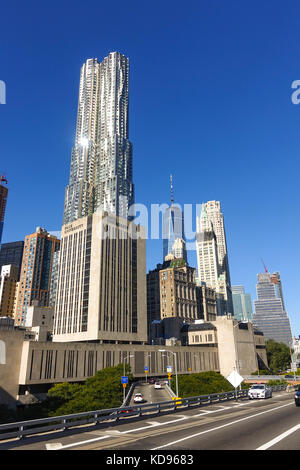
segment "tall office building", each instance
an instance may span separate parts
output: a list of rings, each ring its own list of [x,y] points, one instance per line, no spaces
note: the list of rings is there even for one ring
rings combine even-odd
[[[232,292],[233,308],[234,318],[240,321],[249,321],[252,319],[253,311],[252,306],[251,295],[247,293],[246,294],[243,286],[232,286]]]
[[[292,336],[289,318],[284,308],[282,297],[282,293],[281,282],[280,285],[280,289],[278,289],[278,279],[280,279],[279,273],[271,274],[267,272],[256,275],[258,278],[257,289],[257,300],[254,301],[255,308],[255,312],[253,316],[253,323],[257,328],[263,332],[266,339],[272,339],[278,342],[282,342],[290,346],[292,342]]]
[[[5,212],[7,199],[8,191],[7,187],[6,187],[2,184],[0,184],[0,246],[1,244],[2,236],[4,221]],[[2,176],[0,178],[0,183],[3,182],[7,183],[6,177]]]
[[[60,249],[53,254],[52,265],[51,276],[50,283],[49,302],[49,306],[55,308],[55,304],[57,288],[58,278],[59,263],[60,257]]]
[[[201,214],[197,221],[196,245],[198,272],[198,281],[216,290],[217,295],[218,315],[231,314],[233,310],[232,305],[231,289],[227,281],[226,275],[219,260],[219,254],[217,238],[216,234],[214,230],[213,223],[208,213],[207,204],[203,203],[201,209]]]
[[[90,59],[82,66],[81,73],[75,145],[72,151],[70,181],[66,191],[62,235],[62,246],[60,251],[55,304],[54,327],[53,341],[147,342],[145,239],[144,228],[131,223],[129,210],[134,201],[134,192],[132,180],[132,146],[129,140],[128,110],[129,84],[129,60],[124,56],[114,51],[100,63],[95,59]],[[138,240],[132,231],[138,230],[141,236]]]
[[[132,181],[132,145],[129,139],[128,109],[129,105],[129,59],[117,52],[112,52],[101,63],[96,59],[88,59],[81,69],[75,144],[72,151],[69,184],[66,188],[63,225],[65,225],[80,218],[92,214],[99,208],[127,219],[129,207],[134,203],[134,189]]]
[[[15,316],[16,323],[20,326],[24,326],[26,321],[27,308],[31,305],[33,300],[39,300],[41,306],[49,306],[49,297],[51,276],[53,257],[54,253],[60,248],[60,241],[56,237],[51,235],[43,228],[37,227],[36,232],[25,237],[23,256],[20,277],[17,302]]]
[[[62,227],[62,232],[60,256],[60,265],[55,306],[54,332],[53,341],[95,341],[119,343],[141,342],[147,342],[146,277],[145,232],[143,228],[123,219],[103,211],[98,211],[92,215],[77,220]],[[139,238],[131,235],[132,228],[140,234]]]
[[[230,287],[231,282],[230,280],[230,276],[228,258],[227,246],[223,215],[221,211],[221,206],[219,201],[209,201],[205,204],[208,216],[212,224],[214,232],[216,236],[219,266],[220,272],[225,274],[227,283]]]
[[[172,254],[173,254],[175,258],[181,258],[185,260],[187,263],[187,255],[186,244],[184,240],[180,238],[177,238],[174,243],[172,249]]]
[[[19,273],[18,266],[11,265],[2,266],[0,273],[0,316],[5,316],[14,317],[15,299]]]
[[[163,269],[159,272],[160,284],[160,307],[161,319],[178,317],[186,321],[195,320],[199,318],[196,288],[195,268],[191,267],[182,259],[174,259],[167,268]]]
[[[183,212],[179,204],[174,204],[173,189],[172,175],[170,176],[171,188],[171,205],[167,208],[163,214],[162,223],[163,254],[163,261],[168,254],[172,253],[174,244],[177,239],[181,239],[185,242],[184,229],[184,217]]]
[[[17,241],[15,242],[3,243],[0,248],[0,272],[2,267],[2,266],[11,265],[19,266],[18,267],[18,277],[20,274],[20,272],[22,261],[24,245],[24,241]]]

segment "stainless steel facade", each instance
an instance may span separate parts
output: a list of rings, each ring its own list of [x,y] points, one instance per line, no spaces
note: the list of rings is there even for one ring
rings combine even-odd
[[[96,59],[90,59],[82,66],[80,78],[79,96],[75,144],[72,151],[69,184],[66,189],[63,221],[64,225],[93,213],[99,208],[127,219],[129,208],[134,203],[134,189],[132,181],[132,145],[129,140],[128,110],[129,100],[129,59],[117,52],[112,52],[101,63]]]

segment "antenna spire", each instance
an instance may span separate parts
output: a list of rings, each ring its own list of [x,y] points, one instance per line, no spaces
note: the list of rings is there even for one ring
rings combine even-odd
[[[171,192],[171,205],[175,204],[174,203],[173,189],[172,174],[170,176]]]

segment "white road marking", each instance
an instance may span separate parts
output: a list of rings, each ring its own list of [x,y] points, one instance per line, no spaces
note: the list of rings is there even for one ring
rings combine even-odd
[[[46,444],[46,450],[57,450],[61,448],[62,446],[62,444],[60,443],[48,443],[50,444]]]
[[[202,410],[200,414],[188,416],[182,415],[177,416],[183,416],[182,418],[169,421],[165,422],[151,422],[150,426],[146,426],[139,428],[137,428],[123,432],[115,430],[111,431],[107,431],[108,435],[88,440],[66,445],[64,446],[60,443],[46,444],[46,450],[53,450],[56,445],[55,450],[73,447],[78,445],[82,445],[86,444],[100,440],[105,439],[117,434],[119,435],[126,434],[143,430],[151,428],[156,427],[162,426],[191,418],[195,418],[203,416],[205,414],[215,413],[221,411],[221,409],[210,411],[206,410]],[[250,401],[238,406],[242,406],[251,403]],[[234,408],[235,406],[229,407],[222,407],[225,408]],[[286,404],[282,406],[287,406]],[[247,419],[249,418],[244,418]],[[166,446],[161,446],[164,447]]]
[[[273,446],[277,443],[279,442],[286,437],[293,433],[299,429],[300,429],[300,425],[297,425],[285,432],[268,442],[256,449],[257,450],[265,450]]]
[[[239,419],[223,425],[204,431],[194,434],[178,440],[170,442],[170,443],[151,449],[152,450],[157,450],[166,447],[171,446],[189,439],[211,432],[218,430],[249,419],[256,417],[263,414],[271,412],[276,410],[293,404],[294,403],[287,403],[289,404],[282,405],[275,408],[270,409],[272,410],[267,410],[250,416]]]
[[[76,446],[90,443],[109,438],[110,436],[108,435],[106,436],[104,436],[88,440],[74,443],[72,444],[64,445],[64,447],[61,443],[60,446],[55,449],[55,450],[59,450],[69,448]],[[49,450],[54,450],[52,447],[52,449],[48,448],[49,444],[46,444],[46,449]]]
[[[157,426],[162,426],[168,424],[173,424],[173,423],[188,419],[187,417],[183,417],[185,418],[175,419],[170,421],[164,422],[156,422],[158,423],[150,426],[145,426],[140,428],[136,428],[126,431],[120,433],[122,434],[126,434],[143,430],[151,428]]]

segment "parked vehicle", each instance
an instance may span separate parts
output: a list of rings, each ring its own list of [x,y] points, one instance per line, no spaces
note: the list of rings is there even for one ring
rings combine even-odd
[[[249,399],[253,399],[258,398],[256,399],[263,398],[271,398],[272,396],[272,388],[265,384],[256,384],[252,386],[251,387],[248,391],[248,395]]]
[[[155,382],[154,387],[156,389],[161,389],[162,387],[160,383],[161,382]]]
[[[149,380],[149,384],[154,384],[155,383],[155,379],[154,378],[150,378]]]
[[[295,394],[295,404],[296,406],[300,406],[300,387],[299,387]]]
[[[136,393],[134,396],[134,403],[139,403],[144,401],[144,398],[142,394],[140,393]]]

